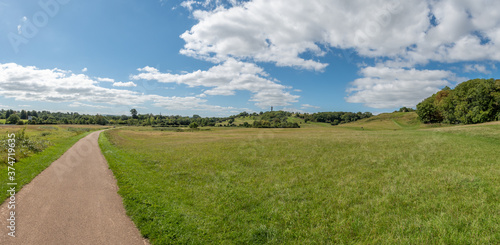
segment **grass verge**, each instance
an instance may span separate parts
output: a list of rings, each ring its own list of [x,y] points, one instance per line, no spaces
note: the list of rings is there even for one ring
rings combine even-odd
[[[82,130],[82,128],[75,134],[72,127],[61,127],[51,126],[52,128],[37,127],[36,130],[32,130],[28,133],[31,135],[40,134],[45,136],[49,135],[53,138],[52,145],[40,152],[35,154],[18,160],[14,165],[16,176],[15,183],[17,183],[16,189],[19,191],[22,187],[28,183],[62,155],[79,140],[91,133],[95,129]],[[7,190],[8,188],[7,183],[12,182],[7,179],[7,164],[0,164],[0,172],[5,173],[3,178],[0,178],[0,184],[3,190]],[[5,200],[9,195],[8,193],[4,193],[2,199]],[[59,134],[53,133],[59,131],[64,132]],[[49,131],[53,135],[47,134]],[[74,135],[70,137],[68,134]],[[56,136],[60,136],[57,139]]]

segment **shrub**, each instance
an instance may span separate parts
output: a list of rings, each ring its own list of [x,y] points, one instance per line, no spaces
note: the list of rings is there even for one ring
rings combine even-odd
[[[192,122],[189,126],[189,128],[194,129],[198,128],[199,125],[195,122]]]
[[[7,118],[6,123],[7,124],[16,124],[20,121],[20,117],[16,114],[12,114]]]

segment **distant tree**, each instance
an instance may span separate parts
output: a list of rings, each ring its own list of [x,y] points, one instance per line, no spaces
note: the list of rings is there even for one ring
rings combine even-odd
[[[101,115],[97,114],[95,117],[95,123],[101,125],[106,125],[107,123],[107,121],[105,117]]]
[[[20,121],[20,117],[16,114],[12,114],[7,118],[6,123],[7,124],[16,124]]]
[[[132,116],[133,119],[137,119],[138,118],[137,114],[138,116],[138,113],[136,109],[134,108],[130,110],[130,112]]]
[[[405,107],[401,107],[399,110],[399,112],[409,112],[416,111],[414,109]]]
[[[25,110],[21,110],[20,117],[22,119],[28,119],[28,116],[26,111]]]
[[[28,124],[37,124],[37,117],[33,117],[32,119],[28,121]]]
[[[10,109],[11,110],[7,110],[5,114],[5,118],[7,118],[7,120],[10,116],[10,115],[14,114],[14,111]]]
[[[195,122],[192,122],[189,126],[189,128],[193,129],[197,129],[199,125]]]

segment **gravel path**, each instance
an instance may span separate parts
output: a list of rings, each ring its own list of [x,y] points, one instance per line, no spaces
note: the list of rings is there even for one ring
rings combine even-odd
[[[57,160],[28,184],[24,186],[20,192],[16,194],[16,238],[8,236],[7,222],[9,210],[5,201],[0,207],[0,244],[143,244],[148,244],[147,240],[143,239],[138,230],[125,212],[121,198],[117,193],[118,188],[114,177],[98,145],[100,131],[92,133],[79,141]]]

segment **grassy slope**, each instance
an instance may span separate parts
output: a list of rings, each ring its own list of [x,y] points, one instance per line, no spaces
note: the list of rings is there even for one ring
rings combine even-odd
[[[63,154],[76,142],[90,133],[91,132],[73,131],[69,131],[68,128],[76,129],[85,127],[77,126],[27,126],[26,134],[31,137],[35,137],[38,136],[53,143],[54,144],[41,152],[23,159],[15,163],[16,181],[17,185],[15,189],[20,190],[23,186],[29,182]],[[0,172],[6,177],[0,178],[0,184],[5,191],[8,188],[6,183],[10,182],[7,178],[7,165],[0,165]],[[5,136],[9,133],[16,132],[25,126],[10,126],[6,127],[0,128],[5,131]],[[3,193],[3,200],[8,197],[8,193]],[[43,133],[47,136],[39,136]],[[91,127],[95,129],[100,129],[97,127]]]
[[[405,113],[396,112],[394,113],[385,113],[369,118],[364,119],[351,123],[339,125],[338,127],[348,128],[353,129],[362,130],[361,127],[363,127],[363,130],[394,130],[411,129],[415,129],[419,128],[423,126],[419,121],[415,112],[411,112]]]
[[[277,244],[338,243],[413,243],[417,244],[444,243],[449,244],[500,243],[499,209],[500,205],[500,159],[494,154],[500,145],[500,125],[496,124],[419,130],[374,130],[387,129],[415,128],[410,114],[388,116],[352,126],[347,124],[342,127],[287,129],[238,129],[185,133],[120,130],[109,131],[101,135],[100,145],[118,181],[127,211],[144,235],[155,244],[173,243],[212,244],[228,243]],[[352,131],[359,126],[371,130]]]

